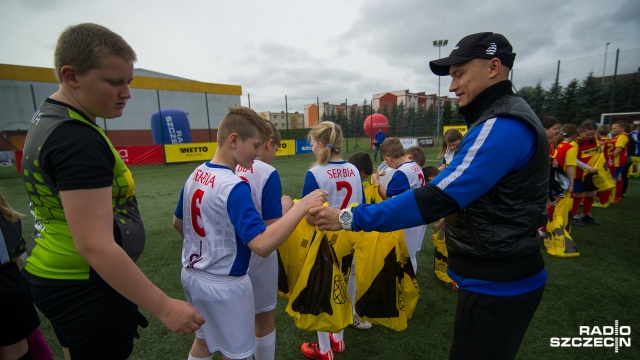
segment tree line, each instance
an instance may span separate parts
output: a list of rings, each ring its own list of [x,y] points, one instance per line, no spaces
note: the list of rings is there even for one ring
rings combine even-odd
[[[595,78],[592,73],[581,81],[574,79],[565,86],[554,84],[547,89],[543,88],[539,82],[536,86],[527,86],[520,89],[517,94],[525,99],[532,108],[539,116],[550,115],[555,117],[563,123],[578,124],[587,119],[591,119],[598,122],[602,113],[635,112],[640,111],[640,84],[637,73],[622,75],[619,80],[613,81],[612,77],[602,78]]]
[[[601,113],[640,111],[640,84],[636,73],[624,75],[614,81],[611,77],[603,79],[594,77],[592,72],[583,80],[574,79],[565,86],[553,83],[547,90],[539,83],[534,86],[525,86],[516,91],[531,107],[539,116],[552,115],[564,123],[578,124],[587,119],[599,121]],[[388,136],[405,137],[436,136],[437,110],[432,104],[428,109],[411,107],[407,107],[402,103],[394,103],[391,107],[385,106],[372,112],[384,114],[389,122]],[[344,135],[350,137],[366,137],[363,127],[364,120],[372,113],[371,107],[365,98],[361,106],[349,108],[346,114],[340,112],[323,114],[321,121],[330,120],[342,126]],[[458,111],[457,106],[453,106],[451,101],[444,101],[441,116],[441,126],[460,125],[465,123]]]

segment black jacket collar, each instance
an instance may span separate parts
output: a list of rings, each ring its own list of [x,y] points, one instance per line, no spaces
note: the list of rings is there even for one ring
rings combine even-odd
[[[473,124],[492,103],[501,98],[507,95],[513,95],[512,84],[509,80],[504,80],[493,85],[485,89],[479,94],[467,105],[459,108],[460,114],[464,117],[465,121],[469,126]]]

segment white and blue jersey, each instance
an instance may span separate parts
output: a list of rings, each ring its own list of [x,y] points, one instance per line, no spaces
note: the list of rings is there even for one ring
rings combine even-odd
[[[352,164],[345,161],[338,161],[316,166],[307,171],[304,182],[302,193],[302,198],[317,189],[328,191],[328,201],[331,207],[337,209],[344,209],[354,202],[360,203],[364,203],[364,192],[359,172],[357,168]]]
[[[184,238],[182,256],[182,267],[198,269],[217,276],[241,276],[246,274],[251,253],[247,243],[266,229],[265,225],[253,202],[250,186],[229,168],[206,162],[196,168],[187,180],[181,193],[179,202],[174,215],[183,221]]]
[[[390,180],[386,189],[386,195],[390,198],[406,191],[410,189],[414,189],[425,185],[424,175],[420,166],[413,161],[407,161],[399,166]]]
[[[251,190],[251,195],[254,203],[263,220],[270,220],[282,217],[282,205],[281,201],[282,193],[281,181],[277,170],[272,166],[260,160],[254,160],[252,167],[247,170],[239,165],[236,168],[236,174],[249,183]]]
[[[388,198],[401,194],[411,189],[419,188],[425,184],[424,175],[420,166],[413,161],[407,161],[399,166],[393,174],[386,190],[386,194]],[[405,242],[408,250],[414,271],[417,273],[417,262],[416,255],[426,230],[426,225],[420,225],[404,229]]]
[[[442,162],[443,165],[449,165],[455,155],[455,151],[451,150],[448,147],[443,157]]]
[[[282,191],[280,178],[276,168],[260,160],[254,160],[252,167],[247,170],[239,165],[236,168],[236,174],[249,183],[254,204],[265,221],[277,219],[282,217],[282,205],[281,201]],[[275,309],[277,302],[278,260],[277,252],[275,251],[265,257],[260,256],[252,252],[247,273],[251,281],[254,296],[255,314],[266,312]]]
[[[377,168],[378,173],[384,171],[385,175],[379,177],[379,181],[380,185],[384,187],[386,189],[387,186],[392,177],[393,173],[397,170],[391,168],[384,160]]]

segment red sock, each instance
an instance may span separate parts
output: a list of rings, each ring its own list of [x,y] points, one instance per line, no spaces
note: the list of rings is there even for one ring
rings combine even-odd
[[[616,190],[615,199],[621,199],[622,195],[623,183],[622,181],[616,181]]]
[[[592,207],[592,205],[594,201],[594,197],[588,197],[588,196],[584,198],[583,208],[582,210],[582,214],[588,215],[589,214]]]
[[[571,214],[575,216],[576,215],[577,215],[579,210],[580,204],[582,201],[582,197],[578,198],[575,198],[574,196],[573,200]]]
[[[611,191],[600,191],[602,192],[598,192],[598,194],[599,202],[604,205],[608,203],[609,202],[610,192]]]
[[[555,205],[551,205],[547,208],[548,212],[548,218],[549,222],[553,221],[553,214],[555,209]]]

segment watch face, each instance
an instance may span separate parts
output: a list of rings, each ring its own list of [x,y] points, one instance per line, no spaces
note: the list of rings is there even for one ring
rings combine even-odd
[[[351,220],[351,213],[348,211],[343,211],[340,215],[340,219],[339,219],[341,223],[349,223]]]

